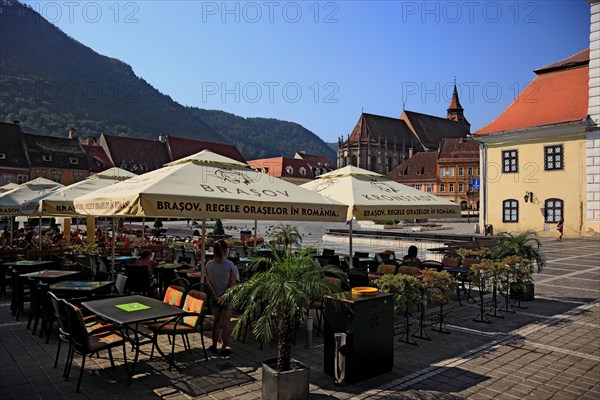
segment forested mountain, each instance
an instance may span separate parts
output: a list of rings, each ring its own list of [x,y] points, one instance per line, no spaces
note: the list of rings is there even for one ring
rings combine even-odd
[[[20,120],[24,130],[31,133],[64,136],[70,127],[75,127],[80,137],[105,133],[130,136],[157,138],[160,133],[183,137],[236,144],[247,159],[275,156],[292,156],[298,150],[324,155],[331,159],[335,158],[334,152],[317,136],[299,124],[272,119],[256,118],[244,118],[224,112],[183,106],[136,75],[130,66],[116,59],[101,55],[66,35],[32,9],[13,0],[0,0],[0,121]]]

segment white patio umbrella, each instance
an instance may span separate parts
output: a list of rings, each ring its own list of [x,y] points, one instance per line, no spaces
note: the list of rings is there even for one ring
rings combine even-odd
[[[49,216],[78,216],[73,205],[73,200],[78,197],[138,175],[117,167],[113,167],[95,175],[92,175],[83,180],[35,198],[23,204],[23,210],[25,214],[31,214]],[[88,218],[87,225],[87,231],[88,242],[93,241],[94,223],[94,218]],[[113,228],[113,261],[114,259],[114,235],[115,231]],[[67,231],[67,225],[65,225],[65,231]]]
[[[168,164],[163,168],[129,179],[75,199],[74,206],[78,213],[101,216],[121,215],[204,219],[209,218],[232,219],[328,221],[343,221],[347,213],[347,206],[285,181],[251,169],[246,164],[205,150],[196,154]]]
[[[362,220],[395,219],[393,220],[416,219],[444,218],[460,216],[460,205],[411,187],[392,181],[377,173],[352,166],[349,166],[321,175],[316,179],[300,186],[345,204],[349,206],[346,218],[349,223],[349,239],[350,261],[352,260],[352,219]]]
[[[23,206],[24,202],[31,199],[50,192],[64,186],[56,182],[40,177],[22,184],[13,189],[1,194],[0,195],[0,215],[7,216],[13,216],[24,215]],[[12,218],[10,218],[11,223],[10,230],[10,242],[12,243],[13,236],[12,233]],[[40,241],[41,239],[41,223],[40,225]]]
[[[50,216],[77,216],[73,203],[74,199],[83,195],[111,185],[137,175],[131,172],[115,167],[114,167],[95,175],[92,175],[83,180],[67,186],[59,188],[53,191],[27,201],[23,205],[23,211],[27,214],[38,214]]]
[[[18,184],[12,182],[7,184],[6,185],[0,186],[0,194],[4,193],[15,188],[19,186]]]

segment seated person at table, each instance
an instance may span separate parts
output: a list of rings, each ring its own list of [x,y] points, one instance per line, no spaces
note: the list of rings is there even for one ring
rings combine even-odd
[[[418,250],[417,246],[411,245],[408,250],[408,254],[403,257],[403,261],[408,262],[412,262],[418,265],[420,265],[421,261],[417,256]]]
[[[135,261],[135,265],[143,265],[147,267],[148,269],[148,273],[151,280],[154,276],[154,272],[155,262],[151,259],[151,255],[152,253],[148,250],[144,250],[139,254],[139,258]]]
[[[83,241],[78,230],[77,230],[73,232],[71,236],[71,244],[74,245],[82,245]]]

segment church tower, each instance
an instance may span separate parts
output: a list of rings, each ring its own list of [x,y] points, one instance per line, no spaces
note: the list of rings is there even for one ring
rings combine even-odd
[[[446,119],[464,123],[470,128],[470,124],[464,116],[464,110],[460,104],[460,103],[457,91],[456,83],[455,81],[452,98],[448,109],[447,110],[447,114]]]

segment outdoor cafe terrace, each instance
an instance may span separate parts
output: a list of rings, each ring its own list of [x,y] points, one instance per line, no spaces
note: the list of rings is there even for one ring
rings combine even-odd
[[[310,398],[528,398],[596,398],[600,395],[599,296],[597,260],[600,254],[596,241],[543,241],[546,266],[540,273],[534,273],[535,300],[530,301],[524,293],[512,293],[503,285],[504,276],[487,276],[484,282],[476,282],[463,258],[456,257],[457,248],[440,244],[431,251],[420,249],[419,255],[423,261],[441,254],[443,263],[431,263],[429,271],[446,270],[456,281],[447,304],[441,305],[432,298],[425,304],[421,292],[415,292],[405,310],[393,313],[390,352],[367,342],[353,342],[354,350],[347,356],[347,381],[335,384],[336,379],[329,366],[332,361],[330,336],[335,317],[318,307],[309,309],[314,324],[312,331],[304,321],[297,326],[292,356],[310,367]],[[66,363],[66,343],[58,354],[59,334],[46,293],[51,292],[85,309],[97,300],[123,297],[118,303],[153,303],[156,311],[173,279],[187,279],[190,285],[201,280],[201,272],[192,268],[199,251],[187,242],[152,244],[158,264],[159,289],[152,291],[139,285],[139,276],[130,268],[141,247],[118,246],[115,270],[112,274],[110,252],[87,255],[69,248],[59,255],[56,248],[2,254],[3,291],[0,301],[0,366],[0,397],[5,398],[109,398],[126,396],[130,398],[260,398],[262,383],[260,362],[276,355],[276,343],[263,345],[255,340],[251,330],[243,331],[231,344],[232,354],[225,358],[209,353],[204,357],[202,335],[209,344],[212,317],[208,309],[201,328],[190,336],[190,352],[179,337],[175,342],[172,366],[170,361],[171,343],[162,334],[158,339],[158,351],[150,357],[152,345],[138,339],[124,349],[129,362],[126,369],[123,363],[123,347],[113,348],[114,369],[106,351],[86,360],[79,395],[74,394],[82,358],[76,355],[68,382],[61,376]],[[312,238],[306,233],[304,237],[316,250],[315,261],[321,264],[333,264],[346,271],[348,290],[353,286],[376,286],[380,264],[396,265],[394,275],[428,276],[409,263],[382,261],[380,254],[385,248],[363,245],[350,258],[344,245]],[[231,238],[230,257],[237,262],[243,282],[254,272],[248,268],[256,256],[272,257],[272,249],[247,253],[254,241]],[[389,333],[372,328],[366,336],[387,343]],[[135,322],[119,321],[127,326],[126,339],[132,342]],[[388,370],[372,375],[387,358],[393,362]],[[169,305],[163,315],[176,315]],[[405,251],[394,249],[399,260]],[[355,359],[362,350],[366,358]],[[126,276],[125,286],[118,276]],[[204,257],[211,258],[209,247]],[[267,224],[264,238],[269,239]],[[53,367],[59,353],[57,368]]]

